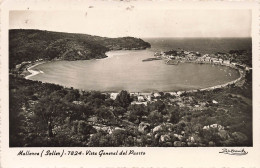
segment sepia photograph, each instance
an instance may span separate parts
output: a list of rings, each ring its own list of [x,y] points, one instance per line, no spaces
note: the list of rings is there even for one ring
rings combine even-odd
[[[68,168],[175,168],[225,168],[254,168],[260,166],[260,136],[259,132],[260,124],[260,80],[259,76],[260,68],[260,3],[245,0],[233,1],[208,1],[144,0],[140,1],[132,0],[62,0],[4,0],[0,4],[0,123],[0,167],[7,168]]]
[[[252,78],[252,39],[251,35],[252,13],[251,9],[181,9],[139,8],[131,5],[123,8],[103,9],[89,5],[86,10],[54,10],[50,11],[42,10],[9,10],[9,17],[9,117],[9,147],[186,147],[253,147]]]

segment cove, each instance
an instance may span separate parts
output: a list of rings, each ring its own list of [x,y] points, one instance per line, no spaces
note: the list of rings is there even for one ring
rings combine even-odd
[[[122,90],[126,90],[130,92],[154,92],[161,91],[168,92],[182,90],[188,90],[205,88],[226,83],[239,78],[239,72],[235,69],[228,67],[219,65],[188,63],[181,63],[177,65],[166,65],[163,60],[158,60],[142,62],[142,60],[153,57],[154,52],[150,50],[140,50],[136,51],[111,51],[107,53],[108,57],[103,59],[78,61],[56,61],[44,63],[31,68],[32,70],[44,72],[30,77],[29,79],[34,80],[62,85],[67,87],[71,87],[88,91],[92,90],[96,90],[104,92],[118,92]]]

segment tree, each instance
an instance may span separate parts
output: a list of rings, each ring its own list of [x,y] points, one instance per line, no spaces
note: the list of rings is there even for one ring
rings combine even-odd
[[[161,113],[160,113],[156,110],[149,113],[151,114],[148,115],[148,119],[149,123],[153,125],[157,125],[161,123],[163,121],[163,117]]]
[[[66,108],[69,110],[66,111],[68,115],[66,116],[70,117],[70,120],[82,120],[86,119],[92,115],[94,114],[93,110],[91,106],[85,104],[81,105],[77,105],[72,103],[68,105],[70,106]]]
[[[116,146],[116,147],[120,146],[124,146],[125,144],[126,139],[127,141],[128,135],[128,134],[126,130],[114,130],[112,134],[111,135],[111,142],[112,146]]]
[[[96,132],[95,128],[94,128],[85,121],[81,120],[76,120],[72,122],[73,126],[73,132],[77,134],[79,134],[77,133],[85,135],[87,134],[96,133]]]
[[[64,98],[66,101],[71,102],[75,101],[79,99],[80,95],[78,90],[70,90],[66,95]]]
[[[114,115],[110,109],[104,106],[100,106],[102,107],[98,108],[96,112],[98,117],[101,121],[105,121],[106,122],[115,120],[114,119]]]
[[[35,110],[36,115],[41,117],[46,125],[48,130],[48,133],[49,137],[53,137],[53,132],[52,130],[54,126],[55,122],[57,123],[62,121],[62,116],[65,112],[64,108],[66,107],[60,100],[60,99],[50,97],[50,96],[42,98],[41,98],[37,104],[36,105],[34,110]],[[61,121],[59,119],[60,117]]]
[[[202,130],[201,134],[202,140],[203,143],[207,144],[211,141],[215,143],[217,145],[221,145],[221,138],[218,133],[218,129],[214,128],[210,128],[209,130]]]
[[[164,101],[158,100],[157,101],[152,103],[152,104],[149,105],[149,111],[153,111],[156,110],[160,113],[165,114],[165,109],[166,107],[164,103],[162,102]]]
[[[170,117],[169,118],[171,123],[175,124],[179,122],[180,118],[180,114],[179,109],[175,108],[171,108],[170,110],[169,108],[169,115]]]
[[[122,115],[126,113],[126,109],[121,107],[116,107],[113,111],[114,115],[117,116]]]
[[[133,121],[138,120],[138,123],[140,123],[142,118],[142,116],[146,116],[147,114],[147,110],[143,104],[137,105],[139,104],[133,104],[135,105],[130,105],[129,108],[130,113],[129,118],[129,120],[133,122]]]
[[[111,142],[110,138],[111,139],[109,135],[107,133],[103,131],[99,131],[90,138],[88,145],[92,147],[104,147],[111,146]]]
[[[110,98],[109,98],[105,100],[105,105],[108,106],[113,106],[114,109],[114,100]]]
[[[130,95],[127,91],[123,90],[117,95],[115,102],[115,103],[124,108],[126,108],[131,104],[131,100]]]
[[[14,147],[15,146],[21,146],[23,142],[21,142],[22,137],[19,137],[24,134],[18,134],[22,131],[20,127],[21,127],[22,123],[25,119],[26,118],[22,115],[20,115],[22,112],[22,107],[23,105],[26,100],[23,94],[16,93],[10,92],[9,103],[9,124],[10,142],[10,146]]]

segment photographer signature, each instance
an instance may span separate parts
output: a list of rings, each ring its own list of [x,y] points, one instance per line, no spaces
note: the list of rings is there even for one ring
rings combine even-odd
[[[248,152],[243,149],[245,148],[241,149],[231,149],[223,148],[221,152],[218,153],[221,153],[231,155],[238,155],[239,156],[248,154]]]

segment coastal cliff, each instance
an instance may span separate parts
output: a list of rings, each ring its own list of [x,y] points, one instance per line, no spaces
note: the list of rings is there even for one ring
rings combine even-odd
[[[104,58],[106,57],[105,52],[112,50],[136,50],[150,48],[151,46],[149,43],[137,38],[132,37],[110,38],[95,36],[84,34],[66,33],[27,29],[13,29],[9,31],[9,60],[10,68],[14,68],[18,64],[22,63],[24,61],[35,61],[39,59],[48,60],[58,59],[65,60],[84,60]]]

